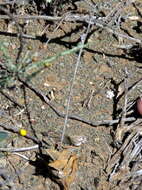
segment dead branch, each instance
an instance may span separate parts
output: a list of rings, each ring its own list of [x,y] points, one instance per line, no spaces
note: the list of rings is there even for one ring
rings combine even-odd
[[[39,98],[49,106],[57,115],[58,116],[62,118],[65,118],[65,114],[59,111],[50,101],[47,96],[40,91],[33,87],[34,86],[30,84],[25,81],[19,77],[20,78],[18,78],[21,83],[26,87],[36,94]],[[68,115],[68,119],[70,119],[82,122],[83,123],[90,125],[94,127],[102,125],[108,125],[108,126],[116,124],[121,120],[119,119],[113,120],[109,120],[95,121],[91,121],[80,117],[75,115]],[[125,118],[125,122],[135,121],[137,119],[133,117],[130,118]]]
[[[134,38],[124,34],[120,33],[116,31],[110,27],[109,28],[105,22],[105,17],[101,17],[97,18],[96,16],[89,15],[73,14],[69,14],[65,16],[61,17],[43,16],[42,15],[38,16],[33,16],[27,15],[29,16],[17,15],[12,15],[12,17],[11,18],[11,13],[9,16],[6,11],[6,13],[7,15],[2,15],[1,14],[0,19],[11,19],[17,22],[20,19],[29,20],[38,19],[42,19],[50,21],[59,21],[63,20],[67,22],[84,22],[89,24],[90,20],[92,25],[95,25],[105,30],[109,33],[111,33],[115,35],[128,40],[133,41],[140,44],[142,43],[142,40],[140,39]],[[0,6],[0,10],[4,10],[1,8]]]

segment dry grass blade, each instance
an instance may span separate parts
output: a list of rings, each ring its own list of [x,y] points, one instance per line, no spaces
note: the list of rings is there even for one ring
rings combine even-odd
[[[40,148],[39,147],[39,145],[36,145],[29,147],[15,148],[0,148],[0,152],[23,152],[32,150]]]

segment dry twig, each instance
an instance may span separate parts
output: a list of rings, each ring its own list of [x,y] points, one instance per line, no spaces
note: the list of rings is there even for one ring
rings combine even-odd
[[[82,45],[82,49],[81,47],[79,53],[77,60],[75,68],[73,77],[72,82],[70,88],[69,95],[67,103],[67,106],[65,118],[63,130],[61,138],[61,145],[63,142],[65,133],[66,127],[68,121],[69,109],[71,101],[71,99],[73,92],[73,88],[77,73],[78,68],[79,66],[82,53],[83,49],[83,45],[84,45],[88,34],[90,29],[91,23],[91,21],[88,25],[88,27],[86,33],[81,36],[82,37],[81,41]]]
[[[29,147],[15,148],[0,148],[0,152],[23,152],[32,150],[40,148],[39,147],[39,145],[36,145]]]
[[[88,15],[72,14],[68,14],[68,15],[61,17],[43,16],[42,15],[38,16],[34,16],[28,15],[29,16],[17,15],[12,15],[12,18],[11,15],[1,15],[0,18],[3,19],[9,19],[9,18],[16,21],[16,23],[18,19],[32,20],[35,19],[42,19],[50,21],[59,21],[63,20],[67,22],[84,22],[89,24],[90,20],[92,25],[95,25],[105,30],[109,33],[111,33],[117,36],[128,40],[133,41],[140,44],[142,43],[142,40],[140,39],[134,38],[124,34],[120,33],[116,31],[110,27],[107,26],[105,22],[105,17],[101,17],[97,18],[96,16]],[[23,34],[21,34],[21,37],[23,37]],[[0,9],[2,9],[1,6]],[[33,36],[32,38],[34,38]],[[25,36],[26,38],[26,35]]]
[[[58,116],[62,118],[66,117],[65,116],[65,114],[59,111],[50,101],[47,96],[40,91],[33,87],[34,86],[30,84],[23,80],[24,79],[19,78],[19,81],[26,87],[32,91],[43,101],[54,111],[57,115]],[[119,119],[113,120],[109,120],[95,121],[91,121],[80,117],[75,115],[68,115],[68,119],[71,119],[85,123],[94,127],[101,125],[109,125],[107,126],[113,125],[119,122],[121,120]],[[132,117],[131,118],[127,118],[126,117],[125,122],[131,122],[136,120],[136,118]]]

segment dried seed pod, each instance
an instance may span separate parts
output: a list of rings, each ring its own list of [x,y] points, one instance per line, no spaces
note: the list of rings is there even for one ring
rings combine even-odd
[[[141,97],[137,100],[136,105],[137,111],[142,117],[142,98]]]
[[[85,143],[86,143],[87,139],[85,136],[75,135],[71,136],[68,136],[69,139],[72,145],[77,146],[79,146]]]

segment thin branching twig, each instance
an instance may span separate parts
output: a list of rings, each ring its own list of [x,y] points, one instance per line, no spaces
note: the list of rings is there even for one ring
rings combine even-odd
[[[77,72],[79,66],[82,53],[83,49],[83,46],[85,42],[90,29],[91,23],[91,21],[88,25],[88,27],[85,35],[84,33],[82,36],[82,46],[79,52],[79,53],[76,64],[73,77],[70,87],[69,95],[67,103],[66,113],[65,118],[64,125],[61,138],[61,145],[63,142],[65,133],[68,120],[69,110],[71,102],[72,94],[73,96],[73,91],[74,83],[76,78]]]
[[[13,18],[17,21],[19,19],[31,20],[36,19],[42,19],[50,21],[59,21],[63,20],[67,22],[84,22],[89,24],[90,20],[92,25],[95,25],[105,30],[109,33],[111,33],[117,36],[128,40],[133,41],[137,43],[142,43],[142,40],[140,39],[135,38],[121,33],[116,31],[110,27],[106,25],[105,20],[106,19],[101,17],[97,18],[96,16],[89,15],[73,14],[68,14],[68,15],[61,17],[44,16],[40,15],[41,16],[35,16],[27,15],[29,16],[17,15],[13,15]],[[1,15],[0,18],[3,19],[9,19],[9,16],[5,15]]]
[[[44,102],[54,111],[57,115],[58,116],[62,118],[65,118],[65,114],[58,110],[55,105],[53,105],[45,94],[39,90],[34,87],[30,84],[25,81],[21,78],[19,78],[19,80],[22,84],[33,92]],[[120,120],[121,119],[112,120],[108,120],[94,121],[88,120],[75,115],[70,115],[69,113],[68,118],[69,119],[70,119],[82,122],[83,123],[90,125],[94,127],[102,125],[110,126],[111,125],[117,124]],[[125,122],[131,122],[136,120],[136,118],[132,117],[128,118],[127,119],[126,117]]]

